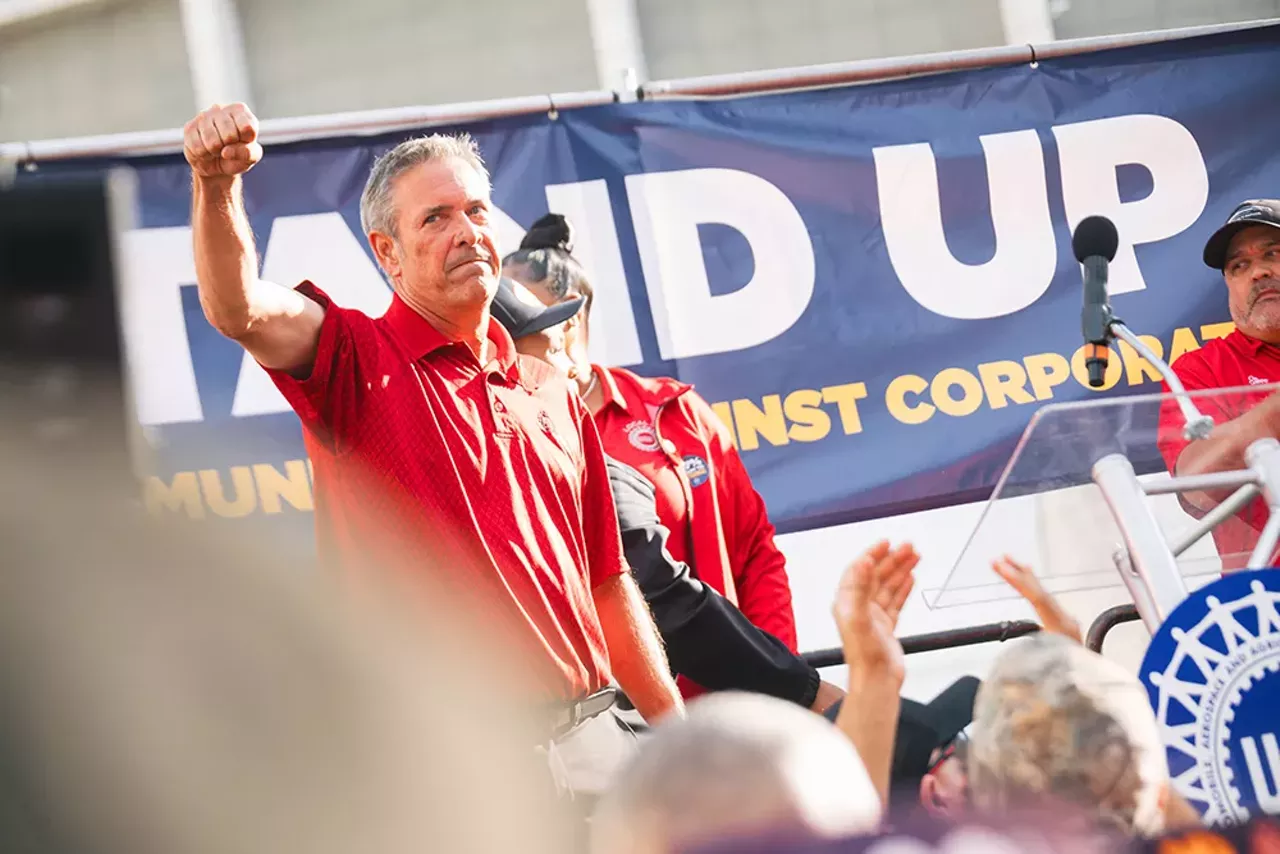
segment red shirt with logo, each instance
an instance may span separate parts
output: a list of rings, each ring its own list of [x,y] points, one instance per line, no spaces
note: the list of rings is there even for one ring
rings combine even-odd
[[[494,320],[487,333],[496,357],[483,366],[463,343],[450,341],[396,297],[381,319],[333,305],[323,292],[306,282],[297,289],[326,309],[314,367],[301,381],[279,371],[268,372],[302,421],[306,445],[314,466],[317,538],[321,560],[349,567],[366,563],[419,575],[426,573],[479,606],[495,631],[507,633],[554,700],[574,698],[605,686],[611,678],[607,649],[592,597],[593,587],[626,571],[610,486],[597,431],[581,398],[539,361],[518,356],[507,332]]]
[[[774,543],[775,530],[723,423],[692,387],[669,378],[644,378],[624,369],[594,366],[595,374],[603,389],[605,404],[594,418],[607,454],[641,472],[656,486],[658,518],[672,532],[667,545],[673,557],[688,564],[698,578],[732,600],[753,624],[776,636],[795,652],[797,640],[785,559]],[[691,684],[681,680],[685,694],[697,693]]]
[[[1270,391],[1249,392],[1249,387],[1280,383],[1280,348],[1249,337],[1236,330],[1223,337],[1206,341],[1200,349],[1184,353],[1173,365],[1174,371],[1188,391],[1212,389],[1233,389],[1221,396],[1198,396],[1192,399],[1200,411],[1213,417],[1216,425],[1222,425],[1242,415],[1268,395]],[[1245,566],[1268,515],[1265,501],[1260,496],[1236,516],[1215,528],[1213,535],[1225,569],[1237,569]],[[1170,472],[1175,472],[1177,459],[1189,443],[1182,434],[1185,421],[1175,401],[1171,399],[1162,403],[1159,434],[1159,448]]]

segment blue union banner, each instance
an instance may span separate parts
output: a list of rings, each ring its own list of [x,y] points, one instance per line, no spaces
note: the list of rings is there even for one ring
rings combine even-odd
[[[527,225],[550,209],[567,214],[579,229],[580,255],[599,291],[592,321],[597,360],[693,382],[726,421],[780,529],[794,530],[982,498],[1037,405],[1087,397],[1079,336],[1080,275],[1069,248],[1071,226],[1089,214],[1108,215],[1118,224],[1122,246],[1111,271],[1114,307],[1169,358],[1231,330],[1222,281],[1198,262],[1202,241],[1240,199],[1280,194],[1280,112],[1280,31],[1270,28],[1012,66],[863,86],[735,99],[621,104],[483,122],[463,128],[476,136],[494,175],[501,249],[513,248]],[[298,423],[260,370],[207,326],[197,305],[188,223],[189,173],[179,157],[134,159],[141,190],[141,228],[129,235],[126,329],[139,414],[157,451],[151,503],[181,513],[308,530],[311,493]],[[265,278],[289,284],[311,278],[341,303],[381,313],[391,298],[358,228],[358,198],[372,159],[406,135],[273,145],[245,185]],[[1121,345],[1103,393],[1153,392],[1156,375],[1134,352]]]

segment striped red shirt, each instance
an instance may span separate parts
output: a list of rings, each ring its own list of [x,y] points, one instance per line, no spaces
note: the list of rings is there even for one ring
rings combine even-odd
[[[496,357],[482,366],[467,345],[449,340],[397,298],[381,319],[333,305],[321,290],[306,282],[298,290],[327,309],[313,371],[303,380],[272,370],[271,377],[301,419],[315,477],[317,539],[321,559],[346,566],[374,562],[412,573],[437,568],[446,582],[478,599],[486,617],[510,632],[556,700],[572,698],[603,687],[610,679],[607,650],[592,596],[593,587],[625,570],[614,506],[598,435],[582,400],[544,364],[517,355],[509,335],[493,320],[488,333]]]

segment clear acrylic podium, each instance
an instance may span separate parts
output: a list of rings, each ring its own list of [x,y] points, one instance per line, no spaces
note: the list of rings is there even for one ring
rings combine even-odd
[[[991,569],[991,561],[1007,553],[1032,563],[1050,594],[1125,586],[1145,624],[1153,632],[1193,588],[1234,569],[1271,567],[1280,527],[1280,442],[1267,437],[1250,444],[1238,469],[1188,477],[1171,477],[1160,447],[1171,453],[1208,432],[1211,417],[1214,431],[1261,403],[1280,385],[1261,385],[1193,393],[1115,397],[1045,406],[1033,415],[975,528],[942,586],[925,592],[926,602],[934,609],[1019,598]],[[1021,554],[1016,544],[1035,543],[1035,555]],[[1215,547],[1213,531],[1223,543],[1223,553]]]

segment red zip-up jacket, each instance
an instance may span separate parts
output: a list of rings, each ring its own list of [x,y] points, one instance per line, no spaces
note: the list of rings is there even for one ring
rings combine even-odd
[[[774,543],[775,529],[769,521],[764,501],[755,490],[727,429],[707,403],[688,385],[670,378],[644,378],[622,368],[592,366],[606,403],[594,417],[606,454],[640,471],[656,488],[659,520],[672,532],[667,545],[673,557],[688,564],[696,576],[735,603],[753,624],[780,639],[794,652],[797,645],[792,599],[784,557]],[[690,684],[681,684],[686,693],[698,693]]]

